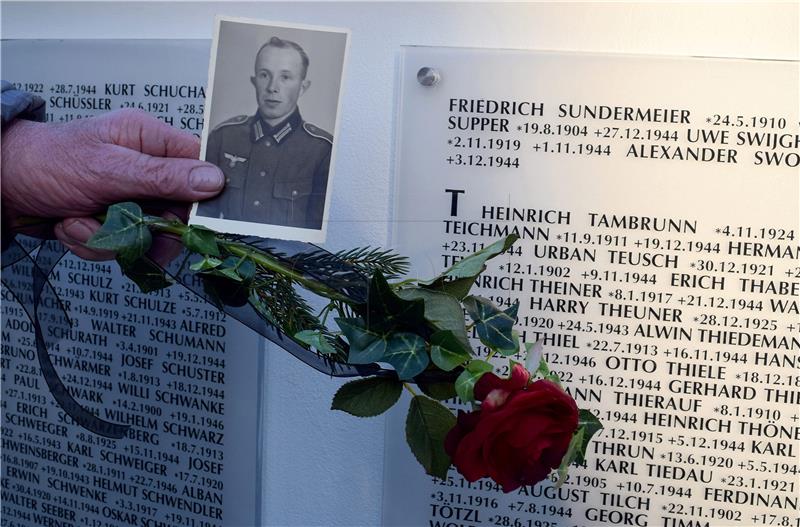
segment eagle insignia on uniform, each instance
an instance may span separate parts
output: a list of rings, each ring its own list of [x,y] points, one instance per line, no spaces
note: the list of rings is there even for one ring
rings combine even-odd
[[[224,155],[225,158],[228,159],[230,168],[234,168],[235,167],[237,163],[243,163],[247,161],[247,158],[237,156],[226,152]]]

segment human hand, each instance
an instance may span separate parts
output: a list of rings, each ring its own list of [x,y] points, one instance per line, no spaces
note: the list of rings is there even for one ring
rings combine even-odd
[[[195,136],[178,130],[144,112],[128,109],[115,111],[93,118],[73,121],[62,125],[19,120],[2,132],[2,178],[0,182],[4,219],[17,228],[20,218],[27,216],[57,220],[53,233],[66,246],[81,258],[97,260],[114,258],[111,252],[89,249],[84,245],[101,225],[92,215],[104,212],[108,205],[122,201],[161,200],[160,207],[167,215],[185,220],[191,202],[207,199],[219,193],[224,184],[224,176],[216,166],[199,160],[200,142]],[[154,249],[158,252],[165,240],[154,240]]]

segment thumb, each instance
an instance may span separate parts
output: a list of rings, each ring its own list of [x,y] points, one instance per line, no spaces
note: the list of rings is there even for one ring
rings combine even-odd
[[[213,164],[194,159],[155,157],[114,145],[108,145],[113,151],[113,155],[109,156],[109,167],[114,167],[113,171],[106,172],[111,182],[106,186],[107,200],[112,201],[130,199],[154,198],[190,202],[205,200],[218,194],[224,186],[224,176],[221,170]]]

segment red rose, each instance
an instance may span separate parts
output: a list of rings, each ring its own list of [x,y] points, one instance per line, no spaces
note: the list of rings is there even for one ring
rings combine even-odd
[[[491,373],[483,375],[476,384],[474,392],[476,399],[481,401],[481,409],[473,412],[459,411],[457,422],[445,438],[445,449],[459,472],[470,482],[489,476],[503,487],[504,492],[510,492],[524,485],[532,485],[544,479],[551,470],[559,466],[578,424],[578,411],[575,401],[552,381],[539,380],[529,385],[530,375],[524,367],[518,364],[513,367],[510,379],[502,379]]]

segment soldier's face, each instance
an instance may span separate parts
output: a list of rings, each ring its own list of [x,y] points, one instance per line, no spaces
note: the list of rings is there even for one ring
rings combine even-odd
[[[302,59],[299,53],[294,49],[268,46],[261,51],[256,59],[255,74],[251,79],[255,89],[259,110],[264,119],[271,124],[276,124],[296,109],[298,99],[309,86],[310,81],[303,79]]]

